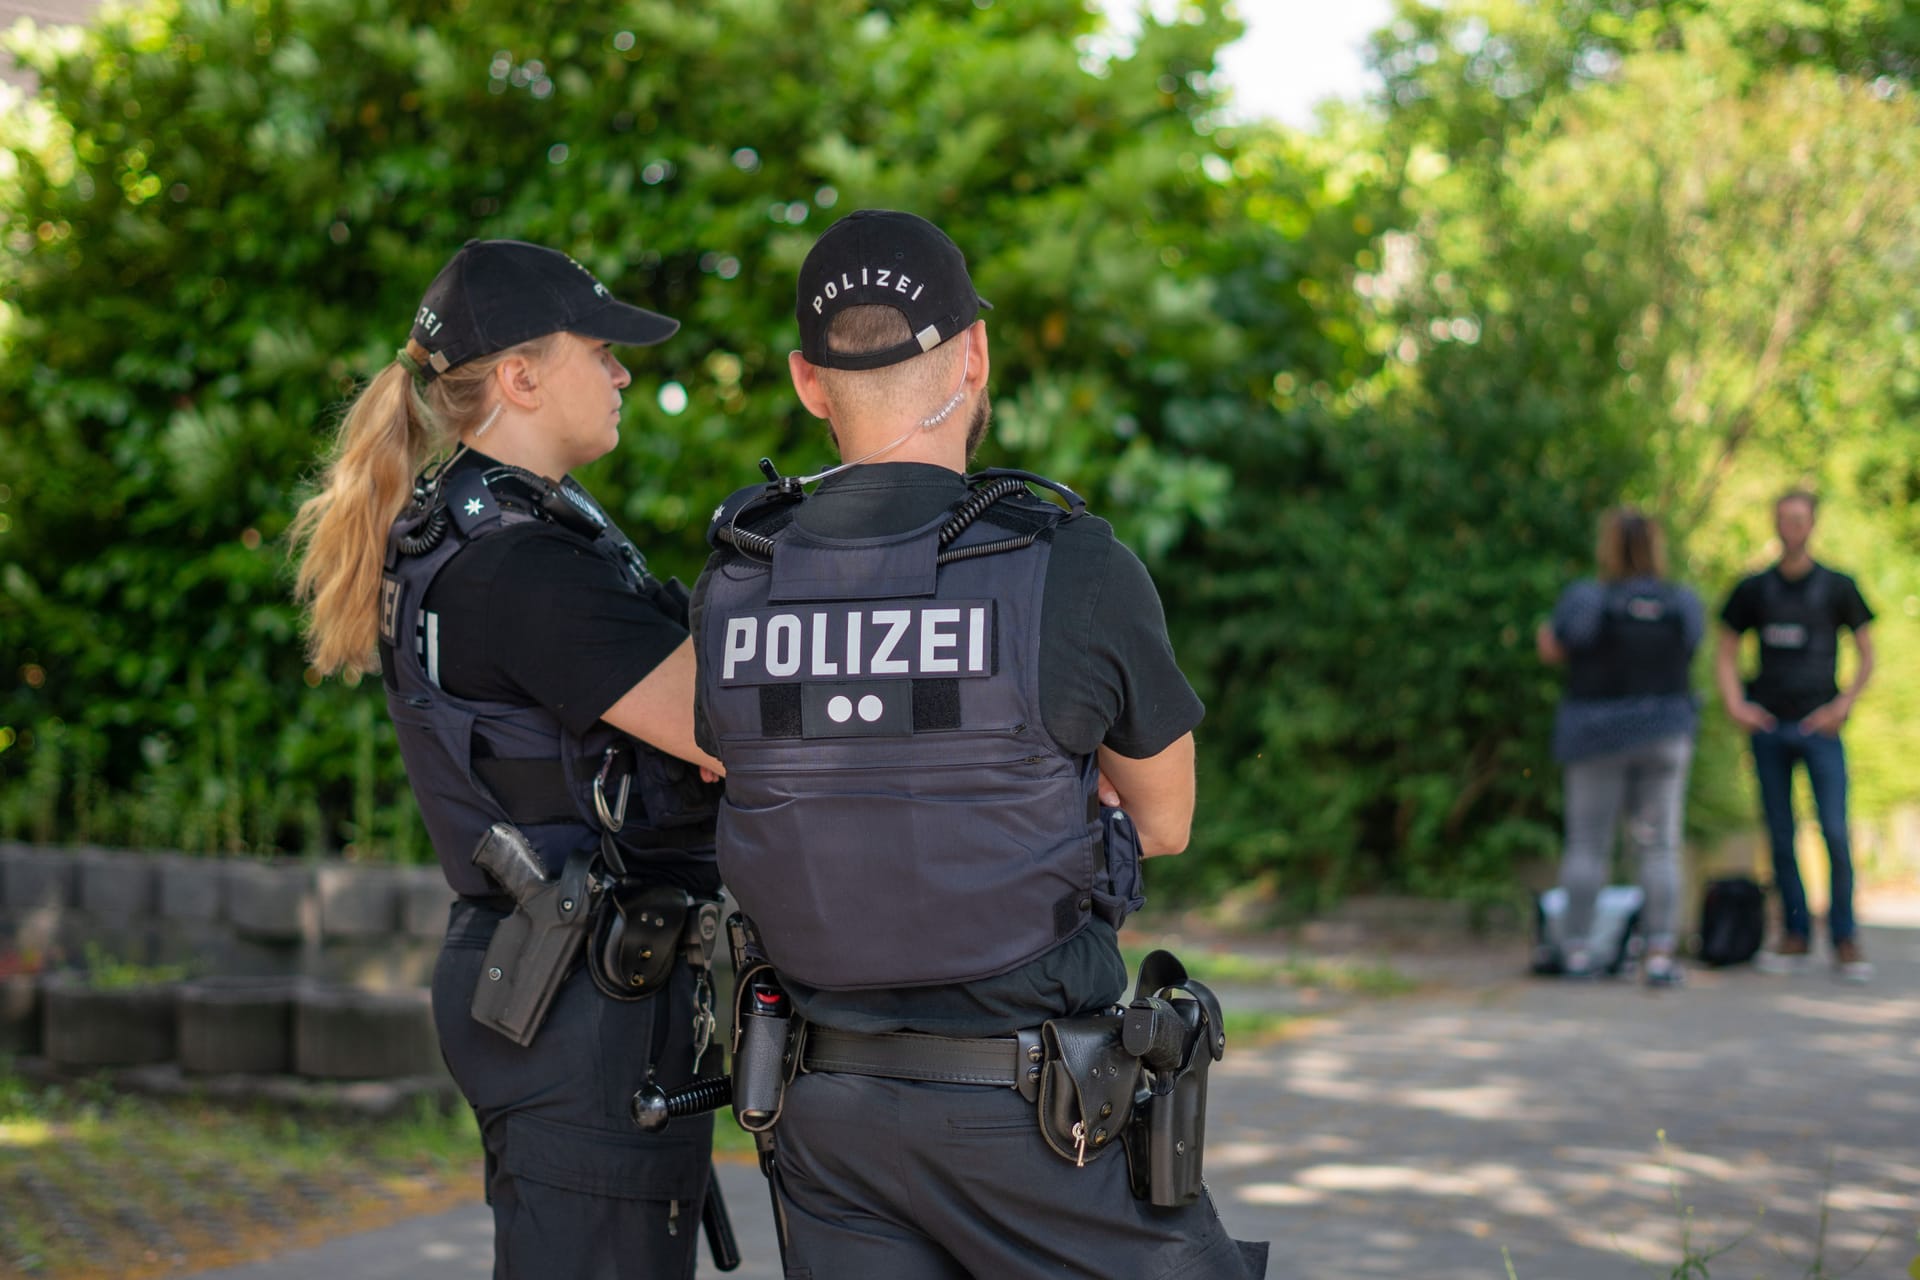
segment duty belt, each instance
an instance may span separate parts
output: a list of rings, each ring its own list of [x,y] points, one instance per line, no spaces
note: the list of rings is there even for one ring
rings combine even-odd
[[[920,1081],[1015,1088],[1030,1099],[1037,1097],[1044,1059],[1040,1028],[1025,1029],[1010,1037],[962,1038],[905,1032],[866,1034],[808,1025],[802,1058],[803,1071],[856,1074]]]

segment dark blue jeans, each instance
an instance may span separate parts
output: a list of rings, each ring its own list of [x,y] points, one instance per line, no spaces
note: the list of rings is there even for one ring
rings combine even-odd
[[[1786,933],[1806,940],[1812,931],[1807,901],[1795,856],[1795,824],[1792,796],[1793,769],[1798,761],[1806,766],[1831,867],[1829,925],[1832,942],[1839,944],[1854,934],[1853,881],[1847,811],[1847,774],[1844,748],[1839,736],[1807,733],[1796,724],[1783,723],[1770,731],[1753,734],[1751,741],[1776,882],[1781,898]]]

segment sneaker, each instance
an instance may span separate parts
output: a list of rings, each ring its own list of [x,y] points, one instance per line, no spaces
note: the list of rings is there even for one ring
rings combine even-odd
[[[1856,983],[1870,982],[1874,974],[1873,966],[1865,959],[1863,951],[1857,941],[1850,939],[1836,944],[1834,951],[1835,973],[1839,980]]]
[[[1669,953],[1653,953],[1648,956],[1644,965],[1644,981],[1648,987],[1678,987],[1685,982],[1684,971]]]
[[[1809,944],[1806,938],[1793,935],[1785,935],[1772,947],[1762,951],[1756,959],[1756,967],[1761,973],[1776,974],[1788,974],[1802,972],[1806,969],[1809,957]]]
[[[1590,953],[1584,949],[1575,948],[1568,951],[1565,957],[1562,974],[1566,978],[1576,980],[1588,980],[1597,976],[1597,971]]]

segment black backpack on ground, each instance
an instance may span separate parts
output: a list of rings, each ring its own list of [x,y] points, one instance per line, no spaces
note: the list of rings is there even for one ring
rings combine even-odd
[[[1765,895],[1760,885],[1749,876],[1735,876],[1711,880],[1706,887],[1703,898],[1698,951],[1700,962],[1717,967],[1749,962],[1761,947],[1765,933]]]

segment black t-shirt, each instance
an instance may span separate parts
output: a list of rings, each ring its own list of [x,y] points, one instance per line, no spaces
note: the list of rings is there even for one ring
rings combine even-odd
[[[1085,516],[1056,526],[1042,598],[1039,678],[1043,721],[1049,733],[1069,752],[1089,755],[1102,744],[1132,759],[1156,755],[1199,724],[1205,708],[1177,666],[1157,591],[1144,566],[1101,519]],[[905,1030],[956,1036],[1002,1035],[1053,1017],[1088,1011],[1122,1000],[1128,981],[1113,929],[1096,919],[1089,927],[1024,966],[997,977],[952,986],[827,992],[788,982],[799,1012],[828,1026],[866,1032]],[[874,537],[920,528],[966,497],[967,487],[957,472],[917,462],[864,465],[829,478],[797,512],[796,521],[811,533],[836,538]],[[696,705],[696,733],[704,749],[717,747],[702,708]],[[704,574],[693,600],[693,628],[698,633],[704,602]]]
[[[618,567],[585,538],[545,522],[528,522],[497,530],[461,550],[440,571],[425,596],[424,609],[439,614],[437,672],[441,687],[459,697],[545,707],[576,735],[590,729],[608,709],[687,639],[687,630],[630,587]],[[495,466],[495,461],[470,451],[453,464],[458,468]]]
[[[1731,593],[1721,613],[1722,622],[1736,632],[1759,631],[1760,663],[1758,674],[1747,685],[1747,697],[1781,720],[1798,721],[1839,695],[1835,676],[1840,628],[1859,629],[1875,617],[1850,576],[1818,564],[1798,579],[1787,578],[1777,566],[1742,580]]]

